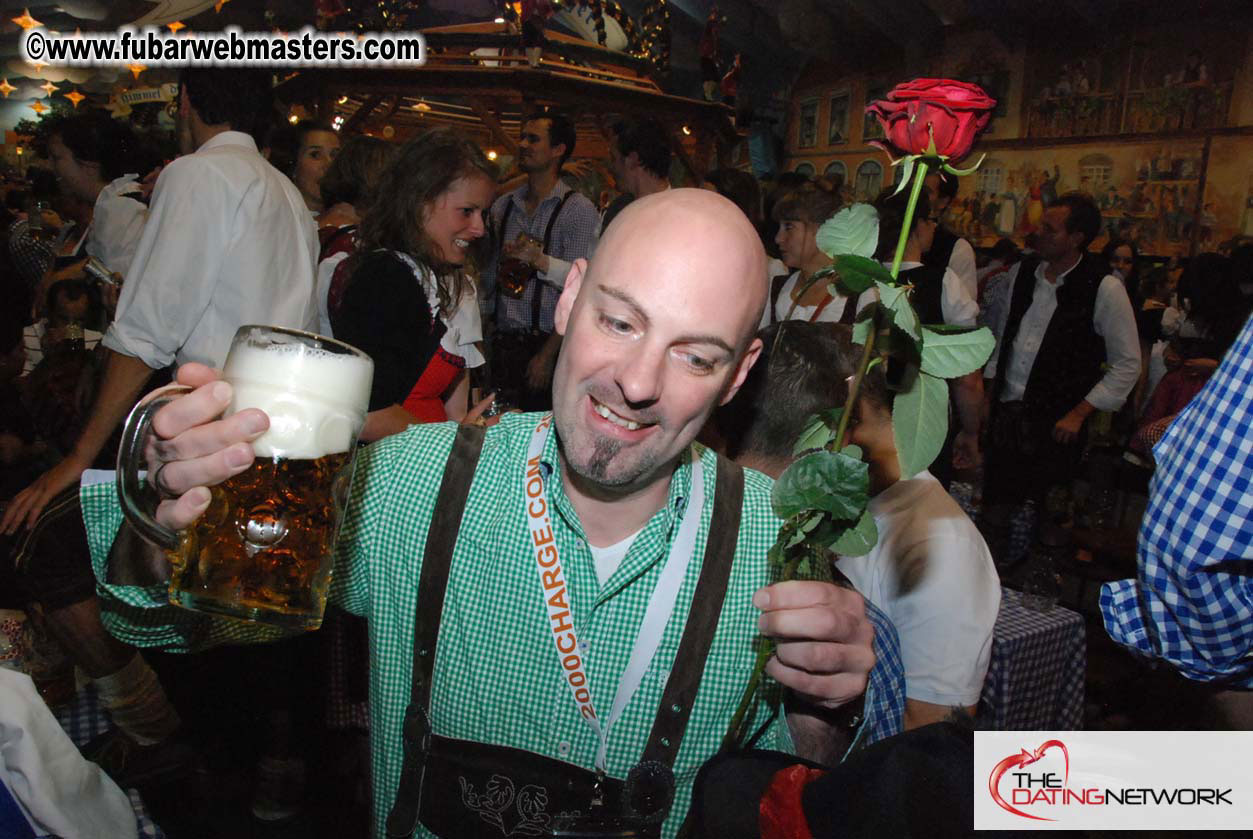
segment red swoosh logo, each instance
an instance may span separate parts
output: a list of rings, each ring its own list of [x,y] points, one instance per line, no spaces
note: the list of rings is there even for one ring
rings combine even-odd
[[[1049,748],[1056,747],[1062,750],[1065,762],[1064,786],[1068,784],[1069,764],[1068,750],[1062,741],[1056,739],[1043,742],[1033,753],[1023,748],[1019,754],[1010,756],[1004,759],[995,766],[989,778],[989,791],[994,801],[1006,811],[1029,819],[1055,821],[1053,819],[1022,812],[1003,799],[999,792],[999,781],[1010,769],[1029,765],[1039,760]]]

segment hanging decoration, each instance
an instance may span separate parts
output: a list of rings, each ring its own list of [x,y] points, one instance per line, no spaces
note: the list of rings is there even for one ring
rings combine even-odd
[[[50,110],[41,101],[36,101],[28,106],[41,116],[45,111]]]
[[[55,91],[59,90],[59,86],[54,85],[51,81],[47,81],[39,87],[44,91],[46,97],[50,97]]]
[[[670,10],[666,0],[650,0],[645,4],[641,17],[641,24],[643,31],[643,43],[647,59],[652,61],[658,72],[663,77],[669,75],[670,65]]]
[[[44,26],[41,22],[33,18],[30,14],[28,9],[23,9],[23,15],[10,19],[24,30],[28,30],[34,28]]]
[[[79,92],[77,88],[69,93],[65,94],[65,98],[69,100],[75,109],[84,101],[87,97]]]
[[[419,0],[355,0],[355,2],[343,4],[344,10],[335,14],[336,18],[342,18],[342,23],[337,20],[337,25],[347,24],[358,33],[392,31],[405,31],[417,29],[416,13],[422,8]]]
[[[6,100],[12,92],[17,89],[16,86],[11,85],[6,76],[0,83],[0,95],[1,93]]]

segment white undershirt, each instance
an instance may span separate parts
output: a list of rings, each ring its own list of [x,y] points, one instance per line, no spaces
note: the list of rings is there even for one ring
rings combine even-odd
[[[616,544],[604,548],[588,545],[594,560],[599,585],[604,586],[612,576],[626,556],[631,546],[642,530],[637,531]]]

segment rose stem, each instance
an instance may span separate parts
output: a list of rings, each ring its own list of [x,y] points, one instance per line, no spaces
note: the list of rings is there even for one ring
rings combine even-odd
[[[925,159],[919,159],[916,166],[914,178],[891,269],[891,275],[894,280],[898,277],[899,267],[902,261],[919,195],[928,172],[928,165]]]

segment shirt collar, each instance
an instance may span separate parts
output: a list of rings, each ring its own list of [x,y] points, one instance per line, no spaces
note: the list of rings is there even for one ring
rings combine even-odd
[[[1082,253],[1077,261],[1069,268],[1058,275],[1054,283],[1050,283],[1055,287],[1059,287],[1063,285],[1066,277],[1082,263],[1083,259]],[[1045,275],[1046,262],[1041,259],[1036,268],[1035,274],[1036,278],[1047,282]]]
[[[255,152],[257,148],[255,140],[251,135],[238,131],[230,130],[218,134],[212,137],[200,146],[196,151],[198,152],[222,146],[235,146],[247,148]]]
[[[665,542],[667,546],[677,531],[677,527],[686,508],[686,502],[691,490],[691,456],[701,456],[701,446],[689,446],[689,454],[683,458],[672,476],[666,504],[651,517],[640,533],[637,543],[659,531],[665,535]],[[559,448],[555,423],[551,432],[548,436],[540,460],[546,490],[550,503],[557,509],[571,529],[586,543],[586,535],[577,514],[564,490],[564,484],[559,465]],[[704,479],[707,498],[712,494],[713,477],[710,469],[706,468]],[[528,423],[528,433],[534,430],[535,423]]]
[[[554,186],[546,196],[537,204],[537,208],[550,201],[558,201],[567,193],[571,191],[571,187],[565,183],[563,179],[559,177]],[[512,194],[512,201],[521,209],[524,205],[525,197],[530,187],[528,182],[516,189]]]

